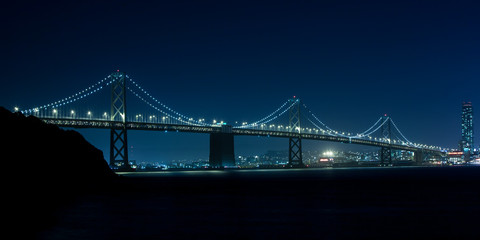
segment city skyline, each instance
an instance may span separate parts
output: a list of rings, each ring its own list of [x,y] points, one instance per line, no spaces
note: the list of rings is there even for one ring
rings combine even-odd
[[[462,102],[471,101],[474,105],[479,102],[478,89],[474,87],[479,75],[479,32],[474,30],[480,21],[472,6],[476,3],[468,1],[451,3],[348,3],[343,5],[331,3],[244,4],[222,3],[211,5],[185,2],[139,6],[126,2],[114,4],[95,3],[93,7],[88,5],[35,3],[10,5],[5,15],[7,38],[1,40],[6,54],[2,61],[4,77],[0,100],[1,104],[11,109],[16,106],[24,109],[40,105],[72,93],[101,79],[117,69],[124,70],[153,93],[158,99],[177,110],[199,118],[217,118],[226,122],[239,121],[253,121],[274,110],[278,104],[295,95],[304,100],[326,124],[336,129],[358,132],[369,126],[381,115],[388,114],[400,125],[405,134],[414,141],[454,148],[461,137],[460,119]],[[208,155],[208,135],[144,133],[129,133],[129,143],[140,152],[137,158],[170,158],[176,155]],[[236,136],[236,152],[288,149],[288,141]],[[80,130],[82,134],[108,157],[108,133],[100,130]],[[123,18],[115,18],[117,12],[125,13]],[[325,143],[310,143],[314,148]],[[73,61],[64,61],[68,57],[73,57]]]

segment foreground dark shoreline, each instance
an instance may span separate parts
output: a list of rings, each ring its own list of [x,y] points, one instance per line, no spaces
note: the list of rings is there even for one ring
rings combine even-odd
[[[452,167],[448,168],[404,167],[398,168],[295,169],[281,170],[161,172],[120,174],[120,179],[103,191],[82,196],[67,208],[58,212],[56,223],[38,234],[39,239],[262,239],[439,239],[478,239],[480,235],[478,231],[480,192],[478,186],[480,175],[480,167]]]

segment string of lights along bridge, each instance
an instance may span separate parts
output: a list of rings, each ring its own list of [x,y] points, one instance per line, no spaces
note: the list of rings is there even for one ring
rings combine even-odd
[[[118,70],[113,73],[84,89],[61,99],[46,104],[21,111],[24,115],[33,115],[48,123],[54,124],[62,127],[110,129],[110,164],[113,169],[129,169],[127,141],[127,132],[133,130],[186,132],[203,133],[210,134],[210,166],[214,168],[235,166],[234,147],[234,135],[245,135],[289,138],[289,167],[303,167],[302,152],[302,139],[317,140],[376,146],[380,148],[380,163],[386,165],[392,163],[392,151],[403,150],[414,152],[415,160],[420,163],[426,155],[443,155],[448,149],[413,142],[406,138],[394,121],[386,115],[380,117],[369,127],[359,133],[351,133],[330,128],[297,97],[288,99],[272,112],[255,121],[249,122],[236,122],[232,125],[214,119],[208,121],[202,118],[195,118],[181,113],[166,105],[127,74]],[[85,108],[81,106],[98,95],[110,95],[110,103],[103,109],[77,110]],[[127,95],[130,102],[132,98],[145,107],[149,108],[151,112],[147,114],[135,113],[135,109],[128,108],[127,115]]]

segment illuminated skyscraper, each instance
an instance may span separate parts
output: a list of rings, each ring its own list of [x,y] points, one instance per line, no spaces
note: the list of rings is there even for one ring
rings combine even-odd
[[[474,145],[473,128],[473,107],[471,102],[463,102],[462,107],[462,115],[461,130],[462,132],[461,147],[464,152],[469,152],[470,154],[473,150]]]

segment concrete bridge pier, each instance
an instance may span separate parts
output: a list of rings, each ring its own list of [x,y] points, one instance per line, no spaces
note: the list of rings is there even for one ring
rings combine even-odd
[[[414,161],[415,161],[417,165],[422,165],[422,163],[424,159],[424,155],[423,151],[419,150],[420,151],[415,151],[414,154]]]
[[[210,133],[210,152],[209,161],[210,167],[214,168],[218,168],[229,167],[235,166],[234,145],[234,135],[232,132],[232,127],[228,125],[223,125],[221,131],[222,132]]]

